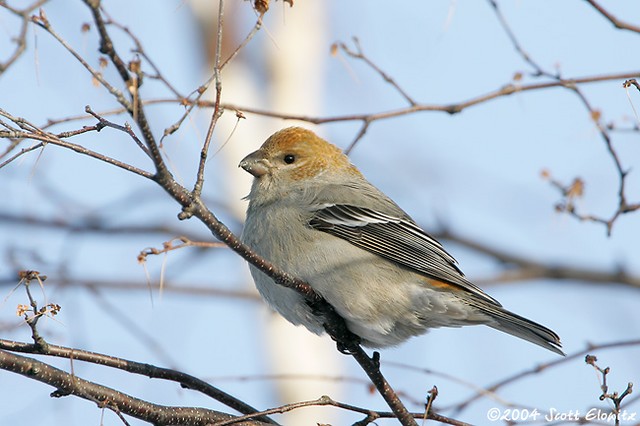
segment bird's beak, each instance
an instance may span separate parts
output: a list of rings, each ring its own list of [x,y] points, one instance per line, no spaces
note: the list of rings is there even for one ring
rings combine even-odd
[[[261,177],[269,171],[269,162],[262,156],[262,152],[259,150],[248,155],[239,163],[239,167],[243,168],[243,169],[257,178]]]

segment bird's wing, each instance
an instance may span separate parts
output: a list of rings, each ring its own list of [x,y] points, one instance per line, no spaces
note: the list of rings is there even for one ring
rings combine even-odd
[[[344,204],[324,204],[318,206],[309,222],[311,227],[343,239],[356,246],[413,270],[430,278],[442,281],[459,287],[495,305],[501,306],[499,302],[491,297],[465,278],[456,261],[442,246],[439,242],[416,225],[410,218],[392,214],[387,214],[368,208]]]

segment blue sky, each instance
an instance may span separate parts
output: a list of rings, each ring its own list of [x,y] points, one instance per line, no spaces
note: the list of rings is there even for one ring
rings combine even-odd
[[[544,168],[567,184],[577,175],[585,179],[586,193],[577,206],[589,213],[609,215],[615,207],[618,176],[588,113],[573,93],[557,88],[496,99],[455,114],[424,112],[373,123],[350,157],[365,174],[428,230],[442,226],[491,246],[545,263],[608,270],[621,268],[640,275],[639,213],[621,217],[608,238],[602,226],[580,222],[553,211],[560,194],[539,176]],[[316,52],[322,66],[321,91],[312,111],[306,105],[294,106],[296,113],[325,116],[384,111],[406,106],[406,102],[372,70],[360,62],[329,54],[329,44],[358,37],[365,53],[419,102],[446,105],[481,95],[509,83],[516,72],[525,73],[524,83],[547,80],[535,79],[502,30],[488,2],[347,2],[327,1],[323,19],[309,22],[308,27],[323,26],[326,48]],[[101,289],[99,297],[88,289],[56,287],[46,292],[47,299],[63,305],[58,319],[41,324],[48,341],[180,369],[211,381],[257,407],[276,406],[273,381],[233,379],[269,372],[262,326],[269,314],[260,300],[159,294]],[[4,212],[76,222],[96,218],[114,226],[158,223],[208,239],[208,232],[198,222],[177,222],[178,207],[153,183],[50,145],[40,154],[34,152],[0,171],[0,193],[5,194]],[[638,34],[616,30],[582,1],[542,2],[524,1],[498,3],[525,50],[544,68],[571,77],[637,71]],[[506,307],[554,329],[561,335],[567,354],[582,350],[586,345],[638,338],[640,316],[638,291],[617,284],[532,280],[483,287]],[[64,278],[124,280],[145,284],[146,274],[135,258],[139,251],[168,239],[162,234],[126,235],[77,234],[0,222],[4,295],[10,295],[10,274],[18,268],[38,269],[56,281]],[[96,112],[114,107],[114,103],[46,32],[31,28],[27,53],[0,80],[0,107],[39,124],[50,118],[81,114],[88,103]],[[539,364],[555,360],[555,355],[485,327],[437,330],[382,353],[383,362],[398,362],[449,374],[481,387]],[[164,75],[185,94],[204,80],[201,46],[189,7],[181,2],[107,2],[103,6],[138,36]],[[580,358],[507,388],[504,399],[545,410],[581,410],[600,405],[597,377]],[[99,424],[101,413],[90,403],[71,398],[51,399],[47,387],[3,371],[0,404],[0,424],[16,424],[37,409],[46,414],[42,425]],[[251,288],[243,261],[222,248],[202,253],[190,249],[149,261],[150,276],[158,280],[162,266],[171,281],[207,288],[242,290]],[[297,9],[276,2],[265,19],[265,25],[239,60],[252,71],[246,84],[262,88],[258,103],[269,106],[270,78],[263,61],[268,50],[276,62],[287,60],[287,40],[277,39],[276,25],[292,25]],[[211,406],[210,401],[170,384],[135,378],[87,365],[74,365],[76,373],[158,403]],[[473,391],[436,375],[421,374],[388,365],[385,370],[392,385],[419,401],[435,383],[440,391],[436,406],[447,407]],[[167,141],[167,154],[180,180],[189,182],[210,111],[202,111]],[[91,19],[85,7],[53,2],[44,9],[55,28],[96,66],[95,33],[81,34],[79,25]],[[590,102],[609,120],[628,128],[635,123],[633,109],[620,80],[582,86]],[[205,195],[213,210],[237,232],[242,225],[220,205],[229,195],[224,182],[245,179],[241,170],[224,171],[222,155],[211,160]],[[611,366],[610,386],[618,391],[639,378],[638,347],[597,352],[602,364]],[[112,129],[79,139],[85,145],[141,166],[149,166],[127,138]],[[613,132],[613,140],[624,166],[632,169],[627,186],[629,201],[640,200],[640,179],[635,171],[640,153],[636,132]],[[471,280],[490,279],[502,269],[495,261],[459,245],[444,242]],[[346,380],[343,401],[384,410],[385,405],[359,382]],[[357,122],[326,124],[315,129],[345,149],[360,129]],[[179,106],[155,106],[148,109],[156,136],[182,114]],[[229,145],[257,126],[285,127],[291,122],[248,115]],[[502,405],[485,398],[457,417],[471,423],[483,424],[488,408]],[[25,301],[20,289],[0,305],[0,323],[18,324],[14,306]],[[628,22],[640,22],[640,6],[613,2],[602,3]],[[256,19],[247,1],[227,20],[248,32]],[[340,375],[359,380],[365,377],[352,360],[339,354]],[[245,93],[235,92],[230,84],[224,93],[226,102],[248,106]],[[168,96],[157,83],[148,80],[141,93],[149,98]],[[9,332],[7,337],[28,341],[29,332],[24,325]],[[0,29],[13,34],[13,20],[2,10]],[[105,413],[105,424],[120,424],[114,414]],[[630,90],[631,103],[638,109],[640,95]],[[258,146],[269,133],[265,132],[247,145]],[[337,424],[359,419],[346,413]],[[227,138],[222,131],[214,137],[217,145]],[[46,360],[67,369],[68,361]],[[77,127],[76,123],[59,126],[59,131]],[[3,35],[0,53],[9,48]],[[112,68],[104,74],[115,80]]]

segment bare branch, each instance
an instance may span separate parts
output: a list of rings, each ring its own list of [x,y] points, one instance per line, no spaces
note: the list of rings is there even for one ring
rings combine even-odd
[[[203,188],[205,168],[209,149],[217,121],[224,111],[220,109],[221,94],[222,92],[222,85],[220,71],[220,65],[222,46],[224,7],[224,0],[219,0],[218,17],[218,31],[216,43],[216,49],[213,74],[215,83],[215,96],[214,107],[205,139],[200,153],[200,157],[196,179],[192,192],[194,197],[200,197]]]
[[[128,110],[141,129],[157,170],[154,180],[182,206],[182,211],[178,217],[182,220],[195,216],[201,221],[224,243],[250,263],[257,267],[279,284],[295,290],[304,297],[313,310],[326,319],[325,327],[329,335],[354,357],[371,379],[403,425],[415,425],[416,423],[379,370],[379,364],[376,353],[373,359],[368,357],[359,345],[358,339],[348,330],[344,321],[326,301],[314,291],[310,285],[277,268],[272,264],[259,256],[235,236],[204,204],[200,198],[200,191],[197,180],[193,193],[188,191],[174,180],[166,167],[146,119],[140,97],[135,97],[136,108]],[[119,71],[121,77],[129,87],[130,77],[122,61],[118,55],[106,29],[98,1],[92,0],[84,0],[92,12],[101,37],[101,52],[107,55]],[[215,102],[219,108],[221,85],[220,79],[216,78],[217,97]],[[198,176],[203,169],[203,156],[206,157],[208,143],[205,141],[205,147],[201,153],[201,159]],[[215,78],[219,70],[219,48],[214,73]],[[217,110],[214,106],[214,117],[212,121],[211,128],[215,125]],[[222,19],[221,11],[218,18]]]
[[[524,378],[525,377],[537,374],[545,370],[559,366],[569,362],[575,359],[583,358],[588,354],[597,350],[614,349],[640,345],[640,340],[634,340],[620,341],[602,344],[588,344],[586,349],[578,351],[574,353],[547,363],[543,363],[501,380],[492,385],[485,388],[482,392],[478,392],[473,396],[460,403],[455,403],[453,416],[458,415],[472,403],[480,399],[486,391],[494,393],[499,389]],[[440,408],[444,411],[447,408]]]
[[[56,388],[51,396],[58,397],[73,395],[94,402],[101,408],[107,408],[117,413],[122,413],[156,424],[205,425],[234,418],[227,414],[202,408],[162,406],[144,401],[108,387],[91,382],[34,359],[10,353],[5,350],[0,350],[0,369],[14,372],[43,383],[48,384]],[[264,424],[258,421],[249,421],[238,423],[246,426]]]
[[[134,141],[141,150],[150,158],[152,158],[151,154],[147,147],[144,145],[133,131],[130,125],[127,123],[123,126],[114,123],[105,119],[97,114],[87,105],[84,110],[90,115],[97,119],[99,122],[98,126],[96,127],[96,131],[100,131],[104,127],[110,127],[119,130],[128,134]]]
[[[21,149],[21,150],[1,163],[0,164],[0,169],[12,162],[23,155],[35,150],[42,148],[47,144],[41,142],[35,144],[30,147]],[[11,145],[4,154],[0,155],[0,158],[2,158],[15,148],[17,145],[21,138],[17,136],[19,134],[10,132],[4,133],[0,130],[0,137],[6,137],[11,138],[14,133],[18,139],[15,139],[16,143]]]
[[[164,254],[174,250],[177,250],[188,247],[213,248],[228,247],[220,242],[213,242],[193,241],[184,236],[175,237],[170,240],[163,243],[163,249],[147,248],[141,251],[138,256],[138,263],[146,262],[147,257],[150,255],[155,255]],[[179,241],[182,243],[175,246],[174,241]]]
[[[550,74],[541,68],[530,56],[521,45],[501,11],[496,0],[487,0],[493,9],[496,16],[500,24],[518,53],[528,64],[534,68],[533,76],[547,76],[556,79],[560,76]]]
[[[337,43],[332,47],[332,51],[336,50],[335,46],[337,46],[350,57],[361,60],[367,64],[371,68],[382,77],[384,81],[390,84],[411,106],[415,106],[417,104],[413,99],[406,91],[402,89],[396,81],[379,67],[370,59],[364,53],[362,49],[358,37],[353,37],[353,42],[356,50],[351,50],[344,42]]]
[[[120,104],[128,110],[133,110],[132,104],[127,100],[122,92],[114,87],[108,82],[106,80],[100,72],[95,69],[74,49],[55,31],[41,8],[40,14],[32,16],[31,20],[50,34],[90,73],[94,79],[100,83]]]
[[[608,400],[612,402],[615,408],[612,411],[615,416],[615,425],[620,426],[621,405],[622,401],[629,395],[632,393],[633,383],[629,382],[625,390],[621,393],[614,391],[613,393],[609,393],[609,388],[607,382],[607,378],[610,371],[609,366],[603,369],[596,364],[597,358],[592,355],[586,355],[585,362],[590,365],[601,374],[602,381],[601,382],[601,387],[602,393],[600,397],[600,401]]]
[[[0,3],[0,7],[3,7],[8,10],[21,19],[21,27],[17,36],[12,38],[12,40],[16,45],[15,49],[6,60],[0,62],[0,75],[6,71],[10,66],[14,64],[19,57],[24,53],[27,44],[26,40],[28,28],[33,11],[44,5],[49,0],[39,0],[22,9],[18,9],[7,4],[6,0],[2,0]]]
[[[155,177],[157,181],[159,179],[169,179],[170,175],[159,148],[156,142],[147,119],[140,97],[136,95],[141,79],[138,78],[135,82],[124,62],[116,51],[113,41],[107,31],[105,22],[100,9],[100,1],[96,0],[83,0],[91,11],[100,36],[100,52],[108,56],[116,68],[120,76],[132,95],[134,104],[125,99],[117,97],[118,101],[124,106],[137,124],[141,131],[146,145],[151,155],[157,173]]]
[[[395,418],[395,414],[388,412],[380,412],[336,401],[326,395],[314,400],[302,401],[284,405],[267,410],[260,413],[266,415],[285,413],[301,408],[315,406],[332,406],[353,412],[360,413],[367,416],[363,419],[353,425],[367,425],[373,423],[375,424],[375,420],[383,418]],[[458,426],[471,426],[467,423],[434,413],[413,413],[411,414],[415,419],[430,420],[434,420],[444,424],[448,424]],[[236,421],[253,419],[256,415],[246,415],[236,419],[226,420],[215,425],[218,426],[234,425]],[[432,394],[436,395],[437,391]]]
[[[366,114],[354,114],[324,117],[315,117],[306,115],[286,114],[250,107],[245,107],[234,104],[226,103],[222,104],[222,108],[237,110],[246,113],[275,118],[303,121],[314,124],[354,121],[371,122],[378,120],[388,119],[420,112],[436,111],[451,114],[456,114],[468,108],[496,99],[514,94],[553,88],[570,88],[576,85],[615,80],[622,80],[639,77],[640,71],[572,78],[562,78],[557,81],[527,84],[516,84],[510,83],[492,91],[459,102],[447,104],[430,104],[418,103],[414,106],[392,110]],[[168,103],[179,102],[176,100],[163,99],[165,100],[154,100],[149,102]],[[201,101],[200,106],[212,107],[213,103]]]
[[[619,29],[628,30],[633,32],[640,33],[640,26],[634,25],[620,20],[604,8],[597,2],[594,0],[584,0],[589,4],[595,9],[604,17],[612,23],[615,27]]]
[[[396,416],[404,425],[416,425],[415,418],[430,419],[463,424],[455,420],[438,417],[430,411],[438,390],[434,386],[424,413],[410,413],[380,371],[379,356],[376,352],[370,358],[359,345],[358,338],[351,333],[332,307],[305,282],[280,270],[245,246],[215,214],[206,207],[201,197],[209,148],[217,121],[225,108],[285,119],[298,119],[313,123],[352,121],[360,122],[361,126],[355,138],[347,149],[347,153],[363,138],[374,121],[427,111],[437,111],[455,114],[467,108],[519,92],[536,91],[551,88],[564,88],[574,91],[594,120],[621,177],[618,210],[620,214],[640,208],[626,202],[624,181],[627,173],[612,144],[608,128],[596,116],[597,110],[591,106],[578,86],[594,82],[637,77],[640,73],[625,73],[574,79],[563,78],[557,73],[548,73],[527,54],[499,10],[495,0],[489,0],[515,48],[534,71],[533,75],[553,80],[535,84],[512,83],[459,103],[436,105],[418,103],[387,74],[364,54],[356,38],[354,51],[343,45],[339,46],[346,54],[365,63],[398,92],[410,106],[404,108],[374,113],[326,117],[295,116],[256,109],[235,107],[221,102],[222,84],[219,73],[253,38],[262,25],[262,15],[268,8],[268,1],[260,1],[260,16],[253,28],[229,58],[220,62],[223,20],[223,1],[219,2],[217,49],[212,77],[185,99],[175,90],[145,53],[140,41],[129,29],[111,20],[96,0],[83,0],[92,13],[99,36],[101,50],[115,67],[126,88],[123,93],[104,80],[99,80],[100,73],[93,69],[54,31],[43,12],[32,19],[61,43],[118,101],[123,107],[107,113],[128,113],[141,131],[140,139],[128,124],[120,125],[104,119],[105,114],[86,111],[98,120],[97,124],[54,134],[1,110],[0,115],[8,119],[8,123],[0,122],[0,136],[12,142],[5,156],[21,143],[22,138],[37,141],[33,146],[23,149],[1,164],[0,168],[27,153],[51,144],[79,152],[155,181],[183,207],[178,219],[197,218],[222,242],[213,245],[224,244],[279,283],[302,294],[315,312],[324,319],[327,332],[338,344],[338,348],[352,355],[365,371],[394,413],[381,413],[342,404],[325,397],[272,409],[264,413],[284,412],[310,405],[332,405],[360,413],[367,417],[357,424],[370,423],[379,418]],[[193,108],[213,107],[207,135],[202,145],[195,183],[191,191],[178,183],[171,174],[162,157],[162,142],[165,137],[177,130]],[[153,174],[72,143],[67,139],[98,130],[108,127],[127,133],[137,145],[154,163],[157,171]],[[121,415],[123,404],[156,411],[175,421],[177,415],[190,415],[190,409],[179,407],[158,407],[117,392],[112,399],[109,388],[91,388],[96,384],[80,382],[73,374],[51,371],[56,377],[53,386],[62,380],[70,380],[81,387],[60,388],[59,395],[74,394],[93,401]],[[556,278],[598,275],[591,271],[554,268],[539,264],[493,249],[494,258],[516,266],[519,277],[548,276]],[[157,143],[145,115],[145,107],[164,102],[187,106],[187,111],[176,124],[166,129],[163,138]],[[149,77],[142,70],[142,61],[148,62],[155,73],[152,77],[161,81],[177,99],[144,101],[139,90],[143,77]],[[119,54],[109,32],[114,27],[124,31],[136,46],[136,58],[127,64]],[[34,339],[37,344],[22,347],[40,354],[57,347],[37,343],[34,320],[47,313],[30,298],[32,305],[24,308],[23,315],[33,319]],[[143,257],[150,253],[165,253],[180,247],[197,244],[187,237],[179,240],[184,244],[176,245],[171,241],[161,249],[148,250]],[[211,102],[200,101],[201,97],[215,80],[216,98]],[[244,418],[222,417],[218,420],[234,423],[260,415],[247,405],[249,416]],[[81,351],[62,347],[60,356],[76,359]],[[34,365],[28,358],[9,361],[26,369]],[[617,278],[638,286],[637,277],[629,277],[623,270]],[[572,198],[577,184],[567,189],[557,182],[556,187]],[[87,119],[87,115],[48,122],[47,126],[79,119]],[[20,345],[0,339],[0,348],[14,346],[9,350],[17,351]],[[514,278],[513,269],[498,279]],[[615,273],[593,279],[610,280]],[[492,253],[492,247],[478,247],[486,253]],[[205,411],[206,414],[226,416],[222,413]],[[75,225],[69,230],[88,229]],[[157,423],[172,420],[154,419]],[[91,358],[90,352],[84,352],[84,356]],[[616,216],[609,223],[609,233],[613,222]],[[98,281],[83,283],[90,286]],[[0,350],[0,358],[6,353]]]
[[[77,361],[81,361],[118,369],[151,378],[166,380],[179,383],[182,387],[194,390],[210,397],[243,414],[251,414],[258,413],[256,409],[221,390],[195,377],[176,370],[158,367],[146,363],[142,363],[93,352],[49,344],[44,349],[36,345],[0,339],[0,350],[33,354],[53,356]],[[272,422],[265,417],[260,416],[262,421]]]
[[[617,270],[602,270],[576,267],[568,265],[549,264],[532,260],[524,256],[520,256],[508,250],[502,250],[482,242],[465,237],[446,229],[433,234],[436,238],[455,242],[480,253],[491,257],[504,265],[516,267],[512,269],[507,268],[496,277],[483,280],[479,279],[473,280],[479,283],[511,283],[519,281],[545,278],[557,280],[575,280],[587,283],[600,284],[617,283],[640,289],[640,277],[629,273],[622,266]]]
[[[103,13],[109,18],[105,23],[105,25],[113,25],[121,30],[132,40],[136,47],[135,46],[134,52],[140,55],[151,67],[155,73],[154,75],[143,73],[146,76],[161,81],[178,99],[183,97],[175,87],[166,79],[161,71],[147,53],[138,37],[127,27],[114,20],[103,9]]]
[[[344,149],[345,154],[349,155],[359,141],[363,138],[367,131],[371,122],[372,121],[364,120],[360,129],[360,130],[354,139],[345,150]]]
[[[252,29],[238,47],[231,54],[220,66],[221,71],[225,66],[233,60],[241,50],[245,48],[248,43],[252,40],[257,33],[262,27],[262,22],[263,14],[260,14],[256,23]]]
[[[43,148],[48,144],[59,146],[96,159],[149,179],[153,179],[153,174],[108,156],[96,152],[79,145],[64,140],[59,136],[45,131],[35,126],[23,119],[14,116],[0,108],[0,115],[6,118],[27,131],[14,128],[8,131],[4,131],[0,130],[0,138],[19,139],[29,139],[41,142]],[[68,136],[72,136],[90,131],[100,131],[99,125],[91,128],[86,128],[81,131],[70,132],[59,134],[63,137]],[[36,148],[32,147],[23,151],[0,164],[0,168],[5,166],[23,154]]]
[[[280,119],[301,121],[313,124],[323,124],[340,122],[359,121],[363,123],[364,131],[360,129],[359,133],[366,133],[366,125],[375,121],[389,119],[421,112],[445,112],[449,114],[455,114],[472,107],[497,99],[518,93],[557,88],[571,88],[575,86],[617,80],[626,80],[640,77],[640,69],[639,71],[569,78],[560,78],[559,80],[541,83],[523,84],[510,83],[489,92],[475,96],[465,100],[447,104],[434,104],[418,103],[414,106],[392,110],[361,114],[352,114],[336,116],[318,117],[306,115],[283,113],[230,103],[220,103],[220,108],[232,110],[239,112]],[[167,98],[158,98],[141,101],[144,106],[159,104],[177,104],[203,108],[215,108],[215,102],[199,100]],[[70,121],[86,119],[84,115],[58,119],[50,119],[45,127]],[[101,117],[123,113],[125,109],[113,109],[108,111],[98,112]]]
[[[596,125],[598,130],[613,161],[619,178],[618,195],[618,204],[615,211],[608,219],[588,214],[579,213],[571,201],[566,199],[567,190],[560,185],[555,184],[561,191],[566,200],[555,207],[560,211],[566,212],[583,221],[589,221],[604,224],[609,237],[615,222],[620,215],[640,209],[640,203],[634,204],[628,204],[625,192],[626,179],[629,171],[624,169],[620,159],[614,147],[607,128],[601,121],[601,113],[594,108],[577,84],[564,84],[563,86],[575,93],[588,112],[590,117]],[[535,69],[534,76],[543,76],[551,78],[559,82],[564,81],[559,73],[553,73],[546,71],[534,60],[524,50],[502,14],[496,0],[488,0],[501,25],[511,41],[514,47],[524,60]],[[606,16],[609,17],[604,10],[592,0],[586,0],[593,6]],[[625,81],[626,86],[633,78],[629,76],[630,80]]]
[[[491,258],[507,267],[495,276],[474,279],[474,281],[483,284],[497,284],[544,278],[556,280],[570,280],[599,285],[615,283],[640,289],[640,277],[631,273],[622,266],[610,269],[605,268],[599,269],[539,261],[535,261],[524,255],[519,255],[512,250],[501,249],[488,243],[463,236],[448,228],[432,231],[433,236],[440,240],[448,240]],[[0,212],[0,221],[7,223],[27,225],[85,235],[92,233],[111,235],[134,235],[157,234],[171,237],[185,231],[176,227],[155,225],[117,226],[107,225],[94,218],[76,218],[72,221],[59,218],[52,220],[31,216],[17,215]],[[106,280],[61,278],[53,275],[49,282],[61,285],[85,285],[120,289],[139,289],[133,282],[114,282]],[[172,238],[185,242],[185,246],[218,248],[221,243],[213,242],[202,242],[203,235],[195,233]],[[165,287],[175,292],[209,294],[201,289],[181,286]],[[170,243],[168,247],[149,249],[149,254],[160,254],[183,246]],[[228,297],[253,297],[244,292],[237,293],[231,292]],[[217,289],[211,289],[213,295],[219,294]],[[140,287],[146,289],[147,285]]]

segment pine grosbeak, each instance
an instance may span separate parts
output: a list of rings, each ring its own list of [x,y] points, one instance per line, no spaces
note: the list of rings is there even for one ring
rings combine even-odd
[[[508,311],[496,300],[465,278],[453,257],[387,196],[367,181],[341,150],[306,129],[291,127],[272,134],[260,148],[243,159],[239,166],[254,176],[242,240],[257,253],[283,270],[305,281],[332,306],[345,321],[350,331],[361,338],[363,344],[372,348],[396,345],[431,328],[484,324],[562,354],[559,336],[550,329]],[[272,307],[293,324],[302,325],[318,335],[324,331],[322,318],[315,315],[296,291],[279,285],[252,265],[251,273],[260,293]]]

